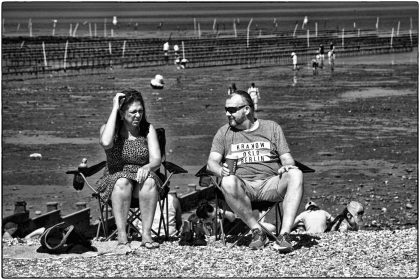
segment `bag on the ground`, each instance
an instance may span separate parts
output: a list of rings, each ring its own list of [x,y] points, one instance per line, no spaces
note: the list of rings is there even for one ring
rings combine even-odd
[[[79,254],[84,253],[90,251],[96,251],[96,249],[91,246],[91,242],[81,234],[76,231],[75,227],[64,222],[59,223],[46,229],[40,238],[41,247],[37,248],[37,252],[42,253],[58,254],[69,253],[75,253]]]

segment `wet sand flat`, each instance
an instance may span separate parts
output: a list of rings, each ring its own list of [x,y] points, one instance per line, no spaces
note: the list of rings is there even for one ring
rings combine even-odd
[[[252,81],[260,88],[262,98],[259,104],[258,118],[275,120],[282,125],[295,158],[318,171],[305,176],[305,201],[312,199],[334,215],[338,214],[348,200],[358,200],[367,206],[366,222],[368,229],[404,227],[417,223],[417,167],[418,119],[417,66],[411,59],[418,51],[397,55],[396,63],[390,63],[388,54],[374,57],[375,63],[370,63],[371,57],[363,58],[368,64],[353,64],[351,58],[337,59],[338,67],[332,75],[328,69],[321,70],[319,76],[313,77],[310,67],[301,69],[295,78],[288,67],[227,67],[178,70],[173,66],[109,71],[105,74],[62,77],[47,79],[3,82],[2,101],[3,132],[2,177],[3,216],[11,214],[16,200],[26,200],[32,217],[37,210],[45,212],[47,201],[57,201],[64,215],[76,210],[76,201],[87,201],[92,210],[93,219],[97,217],[96,205],[87,186],[79,193],[72,188],[72,178],[64,173],[68,170],[75,168],[83,157],[87,157],[90,165],[104,159],[104,153],[98,142],[99,127],[107,120],[114,94],[119,90],[130,87],[140,90],[146,99],[148,119],[157,127],[165,127],[167,136],[166,159],[185,167],[190,173],[173,177],[171,187],[181,195],[187,192],[187,183],[199,183],[194,175],[206,162],[213,135],[226,121],[223,109],[227,86],[234,81],[239,89],[247,89]],[[165,89],[158,91],[150,88],[149,81],[157,72],[165,77]],[[30,160],[29,155],[36,152],[42,154],[42,160]],[[92,177],[93,184],[99,175]],[[406,208],[408,203],[414,208]]]

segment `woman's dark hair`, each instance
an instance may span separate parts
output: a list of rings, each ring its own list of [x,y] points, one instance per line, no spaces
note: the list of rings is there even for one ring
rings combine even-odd
[[[236,85],[235,83],[232,83],[232,88],[235,92],[237,90]]]
[[[147,122],[146,115],[146,110],[144,101],[142,96],[140,92],[133,89],[128,89],[121,92],[125,94],[125,95],[120,102],[120,108],[121,112],[125,112],[131,104],[138,101],[141,105],[143,108],[143,113],[142,118],[140,122],[139,128],[140,132],[140,136],[147,136],[147,135],[149,131],[150,123]],[[116,128],[118,133],[123,124],[123,120],[119,119],[118,117]]]
[[[333,221],[333,222],[330,223],[325,231],[326,232],[327,232],[331,231],[334,226],[334,230],[338,230],[342,222],[347,218],[347,214],[350,213],[346,207],[342,212],[342,213],[337,216]]]
[[[209,217],[208,213],[214,211],[214,207],[207,201],[201,201],[198,206],[196,211],[196,215],[201,219],[206,219]]]
[[[236,94],[241,96],[244,101],[245,99],[245,102],[252,108],[253,112],[255,108],[254,103],[252,100],[252,99],[248,93],[242,90],[235,90],[231,96],[233,96],[233,94]]]

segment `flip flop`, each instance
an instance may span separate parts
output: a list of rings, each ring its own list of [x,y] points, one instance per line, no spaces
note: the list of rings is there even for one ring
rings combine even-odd
[[[140,246],[143,247],[147,248],[148,249],[155,249],[160,247],[160,244],[156,242],[141,242]]]

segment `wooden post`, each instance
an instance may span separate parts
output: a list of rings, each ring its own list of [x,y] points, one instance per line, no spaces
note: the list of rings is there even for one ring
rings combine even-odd
[[[89,21],[89,36],[92,37],[92,33],[91,24]]]
[[[108,36],[107,35],[106,32],[107,34],[106,29],[106,21],[107,21],[105,17],[104,22],[104,37]]]
[[[342,46],[344,49],[344,38],[345,30],[343,27],[342,32]]]
[[[298,23],[296,23],[293,34],[293,37],[295,37],[295,34],[298,27]]]
[[[94,23],[94,37],[97,37],[97,25],[98,24]]]
[[[394,32],[394,28],[393,26],[391,34],[390,47],[391,49],[393,46],[393,40]]]
[[[358,39],[360,36],[360,28],[358,28]]]
[[[47,67],[47,58],[46,57],[45,44],[43,40],[42,45],[43,52],[44,62],[44,66]]]
[[[20,23],[18,23],[16,31],[17,33],[20,29]]]
[[[213,31],[215,31],[216,25],[216,19],[215,17],[213,24]]]
[[[318,33],[318,24],[319,23],[315,22],[315,37],[317,37]]]
[[[376,31],[378,35],[379,25],[379,17],[377,17],[376,26],[375,25],[376,29]]]
[[[197,34],[196,29],[196,18],[194,18],[194,36],[198,35]]]
[[[201,38],[201,33],[200,24],[198,21],[198,37]]]
[[[307,45],[308,49],[310,45],[310,32],[308,28],[307,30]]]
[[[253,18],[251,18],[247,27],[247,49],[249,46],[249,34],[251,23],[252,25]]]
[[[109,44],[109,54],[112,55],[112,46],[110,41]]]
[[[399,37],[400,25],[400,21],[398,21],[397,29],[396,36]]]
[[[72,30],[72,23],[70,23],[69,32],[69,37],[71,37],[73,33]]]
[[[111,36],[113,39],[114,35],[114,31],[112,27],[111,29]]]
[[[76,35],[76,32],[78,28],[79,24],[78,22],[77,22],[75,27],[73,31],[73,37],[77,36]]]
[[[68,47],[68,41],[67,39],[65,46],[64,60],[63,67],[65,71],[66,68],[67,53]]]
[[[53,21],[53,25],[52,36],[55,36],[55,31],[57,20],[54,19]]]
[[[182,41],[182,49],[183,55],[183,59],[185,59],[185,54],[184,45],[184,41]]]
[[[29,32],[29,36],[32,37],[32,22],[31,18],[29,18],[28,25]]]
[[[122,54],[123,59],[124,57],[126,44],[126,40],[124,40],[123,45]]]
[[[3,35],[4,35],[6,31],[5,28],[5,20],[3,17],[2,26],[2,31]]]
[[[233,25],[235,38],[237,38],[236,22],[236,21],[234,18]]]
[[[413,45],[412,36],[412,31],[410,28],[409,33],[410,37],[411,47]]]

